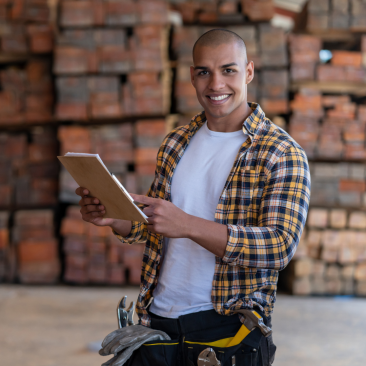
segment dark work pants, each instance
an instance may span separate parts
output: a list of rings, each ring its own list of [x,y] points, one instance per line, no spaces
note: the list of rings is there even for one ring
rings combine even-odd
[[[138,349],[127,363],[126,366],[196,366],[199,353],[208,347],[207,345],[190,344],[186,342],[212,342],[217,340],[235,336],[242,324],[239,319],[238,315],[228,316],[224,316],[217,314],[215,310],[211,310],[184,315],[176,319],[164,318],[151,313],[151,328],[166,332],[171,337],[171,341],[167,341],[149,342]],[[235,366],[268,366],[273,363],[276,347],[273,343],[272,336],[265,338],[257,328],[245,338],[242,343],[236,346],[224,348],[212,347],[215,351],[216,355],[222,366],[232,366],[235,360]],[[271,327],[271,318],[265,318],[262,313],[265,324]]]

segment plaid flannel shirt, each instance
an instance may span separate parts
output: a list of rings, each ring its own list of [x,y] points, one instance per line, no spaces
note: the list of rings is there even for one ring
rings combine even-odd
[[[279,271],[285,268],[295,253],[306,219],[310,196],[310,174],[306,155],[301,147],[284,131],[272,123],[265,115],[258,104],[248,103],[253,111],[243,124],[243,132],[250,136],[241,146],[218,203],[215,214],[215,222],[226,225],[228,230],[226,250],[224,258],[216,257],[215,273],[213,278],[211,298],[215,310],[222,315],[231,315],[235,309],[259,307],[268,317],[272,312],[276,297],[276,291]],[[191,139],[206,120],[204,111],[192,119],[189,125],[179,127],[168,134],[158,152],[155,178],[148,193],[150,197],[171,201],[171,184],[174,171]],[[142,325],[150,326],[150,318],[147,309],[158,281],[163,249],[163,236],[149,232],[144,223],[132,222],[132,230],[126,238],[115,233],[120,240],[129,244],[147,240],[143,258],[140,290],[136,309]]]

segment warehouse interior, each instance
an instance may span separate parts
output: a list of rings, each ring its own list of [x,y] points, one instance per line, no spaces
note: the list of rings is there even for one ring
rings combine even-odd
[[[105,361],[96,351],[102,338],[117,327],[115,308],[120,297],[128,294],[128,301],[137,300],[144,243],[124,246],[112,233],[110,228],[94,226],[82,220],[75,189],[79,186],[56,158],[70,152],[99,154],[111,173],[115,174],[129,193],[146,194],[153,180],[158,149],[167,133],[190,122],[191,118],[202,110],[190,79],[193,45],[202,34],[213,28],[226,28],[240,35],[246,43],[248,58],[255,64],[255,76],[248,88],[248,100],[259,103],[268,118],[287,132],[307,153],[311,176],[311,198],[306,226],[293,259],[279,275],[278,297],[273,318],[275,339],[278,349],[274,365],[365,365],[366,252],[366,0],[0,0],[0,325],[1,354],[6,363],[43,366],[98,365]]]

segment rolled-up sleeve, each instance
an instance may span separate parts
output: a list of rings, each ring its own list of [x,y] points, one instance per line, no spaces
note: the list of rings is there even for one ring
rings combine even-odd
[[[126,236],[122,236],[118,233],[116,231],[112,230],[113,234],[122,242],[130,244],[147,241],[146,240],[147,236],[147,228],[146,223],[142,223],[137,221],[131,221],[132,225],[130,233]]]
[[[267,175],[258,215],[258,226],[252,227],[233,225],[228,224],[228,240],[223,261],[231,265],[238,265],[242,267],[281,270],[285,268],[294,255],[304,227],[308,211],[310,196],[310,177],[309,168],[306,156],[302,149],[292,145],[280,156],[270,169]]]

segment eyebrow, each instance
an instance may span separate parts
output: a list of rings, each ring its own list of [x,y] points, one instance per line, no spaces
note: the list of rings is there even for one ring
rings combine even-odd
[[[221,66],[220,68],[226,68],[232,66],[238,66],[237,63],[233,62],[232,63],[226,64]],[[195,69],[194,70],[200,69],[201,70],[207,70],[208,68],[209,67],[201,66],[197,66],[193,68]]]

